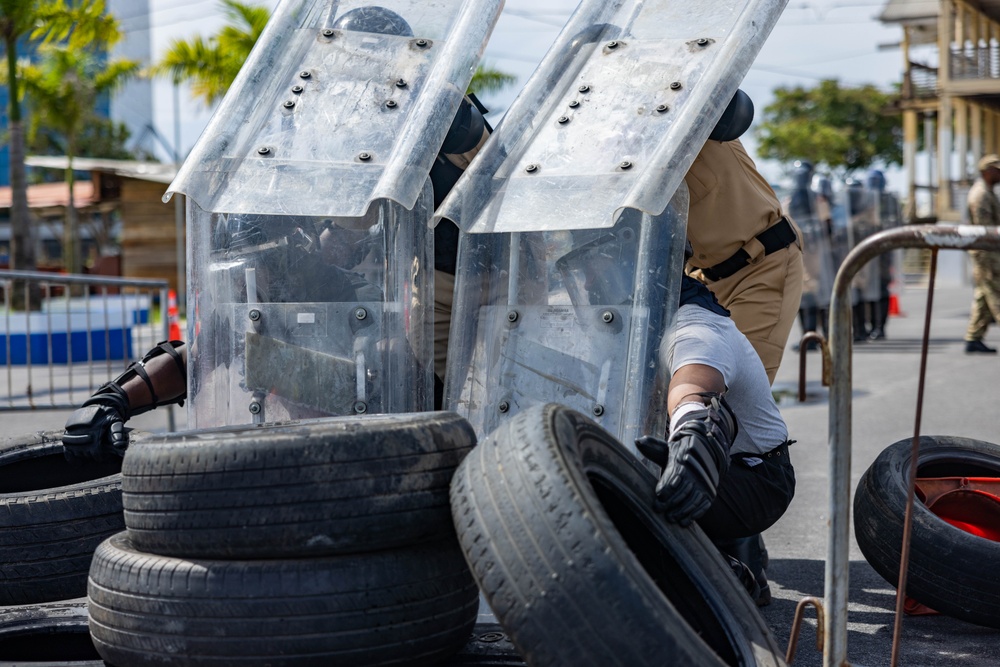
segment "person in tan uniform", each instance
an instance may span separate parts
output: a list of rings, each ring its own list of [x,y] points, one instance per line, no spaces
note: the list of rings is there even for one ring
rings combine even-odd
[[[793,221],[784,214],[776,194],[757,168],[740,141],[721,141],[708,140],[684,178],[691,194],[687,234],[695,253],[687,264],[688,273],[708,286],[759,355],[772,385],[800,305],[803,277],[801,234]]]
[[[974,294],[968,326],[965,338],[966,343],[965,352],[995,354],[997,350],[986,345],[983,340],[989,325],[995,321],[1000,322],[1000,253],[980,250],[968,250],[973,270]],[[982,157],[977,165],[980,175],[970,189],[967,198],[969,225],[1000,226],[1000,201],[992,190],[1000,180],[1000,156],[992,154]]]

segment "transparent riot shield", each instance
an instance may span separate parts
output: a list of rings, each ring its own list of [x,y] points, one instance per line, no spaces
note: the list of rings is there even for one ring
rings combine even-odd
[[[187,194],[189,341],[189,422],[196,428],[368,412],[413,412],[433,409],[432,324],[433,237],[427,228],[434,208],[429,172],[445,140],[503,3],[498,0],[282,0],[219,108],[167,192]]]
[[[630,208],[658,216],[665,208],[720,118],[786,4],[786,0],[718,0],[692,3],[669,0],[583,0],[505,116],[502,123],[436,212],[470,233],[567,230],[613,226],[622,210]]]
[[[235,81],[167,193],[184,192],[206,211],[267,214],[363,216],[374,199],[389,199],[412,208],[449,129],[502,6],[502,0],[282,0]]]
[[[663,433],[666,423],[666,385],[657,350],[677,307],[687,216],[687,190],[683,185],[665,212],[655,217],[628,208],[612,228],[462,235],[446,383],[446,408],[468,418],[480,437],[493,431],[502,421],[536,403],[557,402],[589,415],[627,446],[643,433]]]
[[[879,231],[881,223],[878,210],[878,198],[860,182],[849,178],[842,192],[846,223],[847,241],[849,248],[853,248],[870,236]],[[853,285],[861,302],[872,303],[879,301],[881,274],[879,261],[871,261],[855,277]]]
[[[431,292],[433,265],[427,220],[431,212],[430,183],[413,211],[383,200],[376,202],[364,218],[282,216],[236,213],[210,213],[190,202],[191,240],[191,302],[194,314],[189,359],[191,417],[195,428],[355,414],[425,411],[433,408]]]
[[[793,187],[784,203],[784,209],[798,225],[802,235],[802,251],[804,274],[804,281],[802,297],[802,306],[824,310],[828,310],[835,272],[828,221],[830,216],[829,207],[824,207],[813,191],[807,187]]]

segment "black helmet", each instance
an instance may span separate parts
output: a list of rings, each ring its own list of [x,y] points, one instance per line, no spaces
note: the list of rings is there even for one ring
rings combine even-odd
[[[811,163],[807,161],[801,161],[797,160],[794,164],[793,181],[796,188],[804,189],[808,189],[811,184],[813,173],[813,167]]]
[[[399,14],[380,6],[369,6],[359,8],[349,11],[338,18],[332,27],[339,30],[353,31],[412,37],[413,32],[410,26]]]
[[[872,169],[867,172],[866,179],[869,190],[882,191],[886,188],[886,179],[884,173],[880,170],[876,169]]]
[[[742,89],[738,89],[733,97],[710,135],[709,139],[722,142],[735,140],[744,134],[752,123],[754,115],[754,107],[751,99]]]

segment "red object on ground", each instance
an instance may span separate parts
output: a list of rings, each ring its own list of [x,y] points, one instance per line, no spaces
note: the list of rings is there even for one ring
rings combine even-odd
[[[976,477],[948,477],[944,478],[924,478],[916,480],[916,491],[919,498],[930,511],[952,526],[982,538],[1000,542],[1000,478]],[[904,613],[911,615],[932,615],[938,612],[906,596],[904,603]]]
[[[889,303],[888,316],[902,316],[899,306],[898,298],[896,294],[890,293],[889,299]]]

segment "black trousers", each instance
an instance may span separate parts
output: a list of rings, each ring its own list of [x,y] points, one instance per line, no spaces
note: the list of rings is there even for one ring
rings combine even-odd
[[[795,483],[794,470],[788,455],[787,447],[783,446],[775,454],[752,467],[745,462],[742,455],[731,457],[729,470],[720,482],[716,499],[708,511],[697,522],[710,539],[717,543],[757,535],[772,525],[784,514],[794,495]]]

